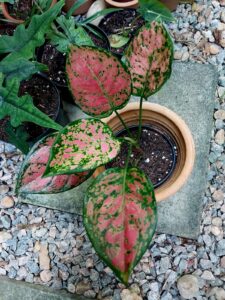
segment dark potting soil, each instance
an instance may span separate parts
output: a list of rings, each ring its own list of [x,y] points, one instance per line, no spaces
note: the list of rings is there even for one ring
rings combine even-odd
[[[1,35],[5,35],[12,36],[13,35],[16,27],[12,25],[6,23],[4,24],[0,24],[0,37]]]
[[[31,79],[27,80],[21,82],[19,93],[19,97],[23,95],[28,94],[32,96],[34,105],[40,110],[46,114],[52,119],[55,120],[57,116],[59,104],[58,93],[54,86],[52,86],[50,82],[44,78],[40,76],[34,75]],[[33,123],[25,122],[25,127],[30,136],[30,139],[33,139],[44,133],[47,129]]]
[[[148,176],[155,187],[161,185],[165,180],[169,178],[175,166],[177,158],[177,147],[172,136],[167,133],[163,132],[160,128],[153,126],[149,126],[147,127],[143,126],[141,135],[140,144],[141,150],[133,147],[132,152],[130,158],[129,166],[136,166],[142,170]],[[119,155],[112,161],[106,165],[106,168],[117,167],[125,167],[126,160],[128,155],[128,147],[127,143],[123,143]],[[130,129],[133,137],[137,137],[139,128],[135,127]],[[117,135],[120,137],[127,136],[126,130]]]
[[[52,45],[48,43],[46,43],[43,48],[43,52],[41,58],[41,62],[46,65],[48,66],[49,72],[48,70],[49,78],[49,79],[60,85],[65,86],[66,86],[67,82],[66,81],[65,67],[66,61],[66,54],[64,54],[58,51],[55,46]]]
[[[7,125],[8,120],[9,122],[9,117],[6,117],[0,120],[0,140],[3,141],[7,142],[8,140],[8,136],[5,130],[5,129]]]
[[[8,4],[8,10],[10,15],[17,19],[21,19],[24,20],[28,17],[30,16],[32,10],[33,4],[33,0],[15,0],[15,2],[12,6],[12,4]]]
[[[112,13],[103,18],[99,25],[100,28],[105,32],[108,37],[113,34],[123,35],[127,37],[131,38],[134,36],[138,29],[144,25],[145,21],[135,9],[125,9],[120,11]],[[127,46],[129,42],[123,46],[119,48],[112,48],[111,46],[111,51],[116,54],[122,55]]]

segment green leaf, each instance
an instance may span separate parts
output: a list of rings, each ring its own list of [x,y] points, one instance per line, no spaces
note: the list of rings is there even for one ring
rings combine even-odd
[[[25,130],[23,126],[18,126],[20,127],[15,128],[10,125],[10,123],[7,123],[5,130],[8,136],[8,141],[19,149],[22,153],[27,154],[29,151],[29,145],[27,142],[27,140],[29,136],[27,132]]]
[[[19,57],[24,57],[28,59],[33,58],[35,51],[36,47],[41,46],[45,41],[45,34],[52,22],[56,17],[61,10],[62,6],[64,5],[64,1],[60,1],[46,12],[40,15],[34,15],[27,29],[24,24],[19,25],[16,29],[13,36],[8,36],[4,35],[0,37],[0,53],[10,53],[5,59],[5,61],[12,59],[16,59]]]
[[[48,71],[48,70],[47,66],[42,64],[35,61],[30,61],[25,58],[21,57],[15,60],[12,57],[6,60],[4,58],[0,63],[0,72],[5,74],[6,80],[8,80],[14,77],[21,81],[38,72],[43,72]]]
[[[51,154],[44,176],[52,176],[62,174],[70,174],[76,172],[81,172],[94,169],[112,160],[119,153],[121,142],[113,136],[111,129],[104,123],[96,119],[81,119],[73,122],[66,126],[59,134],[56,139],[56,140],[51,149]]]
[[[50,153],[50,149],[55,140],[57,133],[52,133],[39,141],[34,145],[25,159],[21,168],[18,175],[16,189],[16,193],[23,194],[50,194],[63,192],[71,189],[77,186],[83,182],[89,177],[91,176],[93,172],[86,172],[69,175],[59,175],[51,177],[41,178],[44,172],[49,158]]]
[[[85,24],[91,23],[94,20],[99,17],[104,16],[108,14],[116,11],[120,11],[122,9],[114,8],[108,8],[97,12],[93,15],[79,22],[78,23],[82,25]]]
[[[55,28],[50,29],[47,34],[49,39],[51,40],[51,44],[55,45],[58,51],[64,53],[68,52],[69,47],[72,45],[85,45],[94,46],[94,44],[92,40],[85,30],[80,26],[76,26],[74,18],[72,17],[68,19],[67,20],[65,16],[62,15],[55,20],[63,31],[63,33],[59,31]]]
[[[7,3],[14,4],[15,0],[0,0],[0,3]]]
[[[85,196],[84,202],[83,219],[84,225],[90,239],[97,253],[124,284],[128,283],[129,276],[134,268],[143,256],[148,247],[156,228],[157,220],[157,210],[155,197],[153,187],[151,183],[142,171],[136,168],[120,169],[122,168],[113,168],[105,171],[96,178],[89,188]]]
[[[119,48],[123,46],[128,43],[130,38],[125,36],[116,34],[113,34],[108,37],[110,42],[110,46],[113,48]]]
[[[160,21],[171,22],[175,21],[175,20],[172,14],[168,8],[158,0],[150,0],[152,1],[146,0],[139,0],[139,5],[141,6],[137,9],[138,11],[143,17],[146,21],[151,22],[155,20]]]
[[[76,0],[78,1],[74,1],[74,3],[71,7],[69,11],[67,12],[66,17],[67,18],[71,17],[76,10],[85,3],[85,0]]]
[[[6,88],[2,84],[0,87],[0,120],[6,116],[10,116],[10,122],[13,127],[17,127],[22,124],[22,122],[26,121],[31,122],[44,127],[51,128],[57,130],[61,130],[62,127],[51,119],[45,114],[38,109],[33,105],[33,101],[30,95],[25,95],[21,97],[18,97],[18,93],[20,84],[20,81],[16,78],[6,81]]]
[[[155,22],[155,21],[150,24],[146,24],[140,29],[138,33],[131,42],[125,51],[124,59],[130,72],[133,86],[132,94],[146,98],[159,90],[168,79],[170,77],[171,73],[173,57],[173,43],[166,29],[161,22]]]

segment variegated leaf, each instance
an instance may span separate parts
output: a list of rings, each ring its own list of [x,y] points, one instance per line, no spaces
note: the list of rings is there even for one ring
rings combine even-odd
[[[162,23],[152,22],[151,24],[147,24],[143,26],[130,44],[126,51],[124,59],[131,74],[133,89],[133,94],[139,96],[143,96],[146,98],[158,91],[170,76],[173,56],[173,44],[170,37]]]
[[[51,177],[43,178],[42,177],[46,168],[47,163],[50,155],[50,149],[54,142],[57,134],[53,133],[39,141],[35,144],[27,156],[18,175],[16,191],[20,194],[31,193],[57,193],[62,192],[68,190],[77,186],[87,179],[91,174],[90,172],[79,173],[70,175],[60,175]]]
[[[79,105],[84,112],[92,116],[105,117],[110,115],[114,109],[119,109],[124,107],[128,101],[131,93],[131,79],[129,73],[118,59],[110,53],[104,50],[85,46],[84,47],[72,46],[68,55],[67,64],[66,68],[70,89],[77,105]]]
[[[152,184],[141,170],[134,168],[123,169],[117,168],[105,170],[105,172],[100,174],[89,188],[84,201],[84,224],[89,237],[97,253],[114,272],[123,283],[127,284],[130,274],[145,252],[150,242],[155,231],[157,220],[156,207],[156,203]]]
[[[60,174],[68,174],[76,172],[81,172],[94,169],[110,161],[119,153],[121,142],[113,136],[111,129],[104,123],[96,119],[81,119],[73,122],[66,126],[59,134],[51,150],[51,155],[44,175],[49,176]]]

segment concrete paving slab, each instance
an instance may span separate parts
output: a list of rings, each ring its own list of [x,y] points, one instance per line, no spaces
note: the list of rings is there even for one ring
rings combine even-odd
[[[213,120],[214,101],[217,81],[217,73],[214,66],[191,63],[186,63],[174,62],[173,67],[172,76],[159,92],[148,99],[148,101],[154,102],[165,106],[173,110],[183,118],[191,130],[195,141],[196,151],[196,159],[193,171],[186,184],[173,196],[159,204],[158,209],[159,219],[157,231],[160,232],[190,238],[197,238],[199,233],[202,210],[202,202],[205,190],[208,161],[208,156]],[[79,214],[82,213],[82,202],[83,194],[91,180],[70,191],[56,195],[51,195],[47,196],[41,195],[31,195],[19,200],[28,203]],[[70,117],[73,119],[85,116],[77,107],[72,107],[67,104],[65,108],[68,112]],[[131,101],[135,101],[134,97]]]
[[[89,299],[82,296],[76,295],[72,295],[64,291],[54,290],[50,289],[50,288],[39,285],[32,284],[20,281],[13,280],[3,276],[0,276],[0,300],[85,300]]]

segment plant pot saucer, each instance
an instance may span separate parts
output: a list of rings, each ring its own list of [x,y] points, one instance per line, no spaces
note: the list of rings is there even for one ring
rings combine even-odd
[[[156,198],[158,202],[164,200],[173,195],[182,187],[187,180],[193,168],[195,159],[195,147],[191,132],[186,124],[176,113],[165,107],[155,103],[143,102],[143,115],[142,120],[143,124],[152,124],[163,128],[172,135],[176,142],[178,149],[177,163],[171,176],[161,185],[155,189]],[[138,124],[139,108],[139,102],[129,103],[123,110],[118,111],[125,122],[129,126]],[[115,114],[110,115],[112,116],[102,120],[110,126],[115,133],[121,130],[123,127]],[[94,175],[95,177],[105,169],[102,167],[97,169]]]

